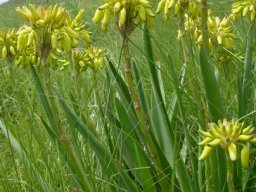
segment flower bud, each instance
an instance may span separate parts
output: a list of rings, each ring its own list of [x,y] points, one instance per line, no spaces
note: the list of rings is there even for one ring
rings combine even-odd
[[[84,14],[85,10],[83,9],[79,10],[79,11],[77,15],[74,20],[75,21],[80,21]]]
[[[57,41],[58,41],[57,37],[55,33],[54,32],[51,36],[51,43],[52,49],[58,48],[57,47]]]
[[[97,9],[102,10],[104,10],[108,8],[109,8],[110,4],[108,3],[106,3],[102,5]]]
[[[249,7],[248,6],[243,9],[243,14],[241,15],[246,16],[247,15],[249,11]]]
[[[199,145],[201,146],[206,144],[212,141],[214,139],[212,138],[206,137],[205,139],[198,144]]]
[[[97,9],[94,16],[92,20],[93,23],[95,24],[99,22],[100,22],[104,15],[104,11]]]
[[[248,141],[254,136],[250,135],[240,135],[238,138],[239,141]]]
[[[214,140],[206,144],[209,145],[207,146],[214,147],[220,144],[221,143],[221,139],[214,139]]]
[[[11,45],[10,47],[10,51],[12,55],[16,55],[16,52],[13,46]]]
[[[114,12],[117,13],[120,11],[121,7],[121,3],[120,2],[116,2],[114,6]]]
[[[7,57],[7,47],[5,45],[2,50],[2,57],[5,58]]]
[[[119,20],[118,24],[119,22],[119,27],[123,26],[125,24],[126,18],[126,12],[125,8],[122,8],[122,9],[119,14]]]
[[[175,7],[173,6],[177,3],[176,0],[172,0],[169,2],[168,9],[169,9],[173,7]]]
[[[203,160],[209,155],[213,148],[208,146],[205,146],[201,155],[200,154],[199,160]]]
[[[102,21],[102,25],[108,25],[110,19],[111,11],[109,10],[105,10],[104,15]]]
[[[246,169],[248,168],[249,164],[249,147],[248,147],[245,145],[244,145],[241,151],[241,163],[243,168]]]
[[[157,14],[161,12],[161,11],[164,7],[166,0],[161,0],[158,4],[156,12]]]
[[[253,21],[255,20],[256,12],[254,8],[251,12],[250,18],[252,22]]]
[[[234,161],[237,159],[237,147],[234,143],[230,143],[228,146],[228,150],[229,154],[231,160]]]
[[[146,12],[144,6],[140,6],[138,11],[140,18],[142,21],[146,21]]]

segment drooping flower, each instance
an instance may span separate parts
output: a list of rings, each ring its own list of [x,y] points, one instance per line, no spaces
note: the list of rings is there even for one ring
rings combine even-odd
[[[195,18],[199,16],[200,14],[200,1],[198,0],[161,0],[158,4],[157,8],[156,13],[160,13],[163,9],[164,15],[164,17],[166,20],[170,18],[171,13],[175,14],[173,15],[178,15],[181,11],[187,14],[192,18]]]
[[[244,123],[241,123],[236,120],[229,121],[225,119],[223,121],[219,120],[218,124],[214,123],[209,123],[208,125],[209,131],[205,132],[206,131],[200,131],[200,132],[204,137],[204,138],[199,144],[200,146],[204,146],[204,149],[202,153],[199,158],[199,160],[202,160],[206,158],[210,153],[214,147],[219,146],[225,150],[228,154],[230,159],[233,161],[237,160],[238,146],[239,142],[243,145],[243,149],[241,151],[241,161],[244,168],[248,168],[249,156],[249,149],[246,144],[247,143],[255,143],[256,141],[256,137],[254,136],[254,132],[255,128],[251,126],[244,127]]]
[[[15,29],[8,30],[0,29],[0,48],[1,52],[0,57],[5,58],[6,58],[10,61],[11,61],[15,58],[17,50],[16,49],[17,38]]]
[[[62,69],[69,64],[68,59],[69,61],[68,55],[72,49],[77,47],[81,38],[87,47],[90,43],[90,37],[89,33],[86,29],[86,25],[82,18],[84,14],[84,10],[80,10],[74,19],[72,19],[68,11],[63,8],[56,5],[47,7],[43,6],[35,7],[35,5],[30,4],[27,6],[19,7],[15,10],[29,23],[20,28],[17,33],[17,51],[20,56],[17,60],[16,64],[22,64],[29,59],[29,55],[34,55],[39,58],[44,65],[46,60],[51,67],[54,62],[60,64]]]
[[[80,73],[84,71],[88,68],[92,69],[93,71],[97,71],[104,63],[104,57],[103,50],[95,47],[90,47],[90,48],[83,50],[79,49],[74,51],[73,55],[75,68],[78,73]]]
[[[249,17],[249,19],[253,22],[255,20],[256,14],[256,0],[240,0],[232,4],[232,10],[233,18],[236,19],[238,15],[242,15],[244,17]]]
[[[146,0],[105,0],[105,3],[99,7],[98,7],[92,20],[94,22],[92,23],[97,23],[101,22],[103,30],[107,30],[110,20],[110,19],[113,15],[116,23],[120,31],[121,30],[131,30],[137,25],[146,22],[149,26],[153,27],[154,25],[154,14],[151,10],[151,8],[150,1]]]

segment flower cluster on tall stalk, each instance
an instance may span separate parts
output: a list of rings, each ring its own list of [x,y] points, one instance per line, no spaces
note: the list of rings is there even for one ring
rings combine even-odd
[[[158,5],[156,13],[164,12],[164,17],[166,20],[170,18],[171,13],[179,16],[180,23],[177,38],[182,41],[187,32],[190,36],[199,48],[203,42],[202,31],[200,27],[201,23],[201,17],[200,1],[196,0],[161,0]],[[235,49],[233,41],[237,38],[233,31],[230,23],[233,17],[232,15],[222,18],[222,19],[212,14],[211,10],[209,10],[207,19],[208,37],[210,54],[214,61],[219,64],[220,63],[222,64],[230,62],[232,58],[230,53],[241,59],[242,57]],[[184,44],[182,42],[184,51],[187,52]],[[184,55],[188,57],[186,53]],[[186,57],[184,60],[188,60]]]
[[[132,66],[132,56],[129,49],[129,37],[134,30],[138,25],[146,23],[150,27],[154,27],[154,19],[155,15],[151,10],[151,5],[150,1],[146,0],[104,0],[105,3],[99,7],[97,9],[92,20],[94,24],[101,22],[103,31],[107,30],[110,20],[111,16],[114,16],[114,21],[119,32],[121,38],[122,48],[122,54],[124,59],[125,67],[125,75],[127,83],[133,103],[134,108],[144,135],[146,141],[145,145],[146,149],[150,154],[153,159],[157,159],[159,161],[155,147],[149,131],[149,126],[146,121],[147,117],[141,107],[141,102],[139,98],[138,92],[133,81]]]
[[[48,65],[54,67],[59,64],[61,64],[62,68],[66,67],[70,62],[68,58],[68,54],[70,53],[72,48],[77,47],[79,43],[79,39],[82,35],[86,44],[90,44],[90,38],[89,33],[86,29],[85,23],[81,20],[84,14],[84,10],[80,10],[76,17],[72,20],[69,13],[63,8],[56,5],[47,7],[41,7],[36,8],[35,6],[30,4],[29,6],[18,7],[16,10],[28,23],[20,28],[17,33],[18,37],[17,46],[18,51],[21,53],[25,52],[30,46],[34,49],[31,50],[40,58],[43,65]],[[28,57],[24,56],[23,62],[27,63]]]
[[[9,62],[14,63],[19,66],[26,67],[32,64],[54,68],[62,70],[69,66],[71,61],[71,53],[75,50],[76,54],[72,54],[75,56],[79,52],[83,53],[83,63],[73,62],[79,66],[83,65],[83,68],[90,68],[94,70],[103,64],[103,55],[101,49],[91,46],[90,32],[87,31],[87,25],[83,20],[84,10],[80,10],[74,19],[72,19],[68,11],[57,5],[47,7],[43,6],[35,7],[35,5],[29,4],[28,6],[18,7],[16,10],[19,14],[27,23],[22,26],[16,31],[15,29],[7,30],[1,29],[0,34],[0,42],[1,56],[8,59]],[[81,43],[82,40],[82,46],[80,49]],[[75,58],[76,62],[77,58]]]
[[[233,18],[235,19],[240,15],[244,16],[242,17],[247,17],[253,22],[255,20],[256,16],[256,0],[242,0],[235,2],[232,6],[232,10]]]
[[[158,4],[157,8],[156,13],[160,13],[163,9],[164,15],[164,17],[166,20],[170,18],[171,14],[177,15],[182,12],[183,14],[186,13],[192,18],[195,18],[199,16],[200,14],[200,1],[198,0],[161,0]]]
[[[17,52],[16,48],[17,38],[15,29],[8,30],[0,29],[0,44],[1,56],[2,58],[6,58],[9,62],[12,62],[15,58]]]
[[[93,23],[97,23],[101,22],[103,30],[107,30],[110,20],[111,16],[114,16],[115,20],[115,22],[119,30],[125,30],[130,32],[139,24],[146,22],[149,26],[153,27],[154,25],[154,18],[155,16],[151,9],[150,1],[146,0],[105,0],[105,3],[99,7],[98,7],[93,18]]]
[[[206,131],[200,131],[204,138],[199,144],[200,146],[204,146],[203,151],[198,160],[203,160],[209,155],[213,148],[219,146],[226,152],[227,170],[227,179],[230,191],[234,191],[233,174],[233,161],[237,161],[238,151],[238,144],[242,145],[241,155],[240,155],[243,168],[247,169],[249,165],[249,143],[256,143],[256,138],[254,134],[255,128],[251,126],[244,126],[244,123],[241,123],[234,119],[230,121],[224,119],[223,121],[219,120],[217,124],[215,123],[209,123],[208,125],[209,131],[205,132]]]
[[[237,37],[236,36],[233,32],[233,30],[230,23],[232,18],[231,16],[228,16],[221,19],[217,16],[213,16],[210,10],[208,12],[207,22],[208,34],[208,41],[211,58],[212,57],[216,63],[227,63],[231,60],[231,56],[229,52],[231,52],[238,57],[242,57],[237,53],[234,45],[234,41]],[[185,30],[189,33],[191,38],[195,41],[198,47],[200,47],[201,46],[203,42],[203,38],[202,31],[200,28],[200,22],[201,18],[199,18],[193,19],[186,14],[185,17]],[[178,31],[178,39],[182,39],[182,35],[180,31]]]

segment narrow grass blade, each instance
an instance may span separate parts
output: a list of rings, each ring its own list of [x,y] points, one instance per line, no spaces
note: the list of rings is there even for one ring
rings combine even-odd
[[[53,115],[52,111],[50,107],[50,105],[44,93],[44,91],[41,85],[40,79],[39,78],[33,66],[31,65],[32,74],[35,81],[37,90],[38,90],[39,96],[45,111],[45,113],[48,119],[52,129],[51,133],[52,132],[56,135],[58,135],[58,128]]]
[[[144,32],[144,45],[145,49],[146,57],[150,71],[150,76],[152,84],[153,84],[152,89],[152,99],[153,103],[152,112],[152,117],[151,122],[154,128],[155,132],[161,134],[158,134],[158,140],[160,147],[162,144],[164,153],[170,164],[173,169],[175,168],[176,173],[180,186],[183,191],[195,191],[197,188],[193,184],[190,177],[185,168],[184,163],[181,158],[178,151],[176,151],[175,145],[175,130],[171,126],[170,120],[168,115],[166,107],[163,102],[163,98],[158,77],[156,67],[154,61],[150,35],[148,30],[145,25]],[[162,52],[158,46],[161,53],[161,56],[163,56],[167,64],[170,62]],[[177,81],[173,84],[177,87],[175,88],[179,87],[179,83]],[[176,94],[180,94],[179,93],[176,88]],[[190,134],[185,134],[187,138]],[[181,98],[177,95],[180,100],[181,104]],[[170,158],[169,154],[173,154]]]
[[[12,134],[3,124],[0,120],[0,128],[4,135],[9,141],[11,145],[17,154],[28,170],[31,170],[35,177],[41,190],[41,191],[45,192],[52,191],[51,187],[46,183],[41,174],[37,169],[34,163],[31,161],[30,160],[25,150],[23,149],[18,141]]]
[[[83,137],[88,143],[94,151],[99,159],[104,173],[110,176],[111,175],[115,175],[115,180],[120,183],[122,188],[127,190],[130,191],[135,191],[133,192],[139,191],[136,185],[131,179],[126,172],[121,169],[121,168],[115,161],[110,154],[105,146],[101,144],[101,143],[88,128],[79,118],[74,112],[70,110],[70,109],[63,100],[60,100],[60,103],[63,108],[66,115],[66,117],[70,125],[74,127]]]
[[[134,176],[140,183],[143,188],[143,191],[156,191],[157,185],[154,184],[153,178],[157,178],[153,175],[154,171],[151,163],[151,159],[150,155],[146,153],[146,152],[143,148],[139,139],[137,136],[136,129],[139,129],[138,125],[139,125],[137,121],[132,113],[131,109],[126,109],[126,107],[122,104],[120,100],[116,99],[116,107],[119,118],[122,128],[120,133],[122,138],[119,145],[120,150],[126,163],[132,171]]]
[[[243,78],[242,97],[242,104],[240,110],[240,117],[242,117],[246,115],[247,113],[251,112],[248,108],[253,109],[253,106],[254,104],[251,99],[253,90],[252,87],[254,79],[253,71],[254,65],[253,57],[255,30],[255,23],[253,23],[250,28],[248,34],[247,40],[247,44],[245,58],[244,73]]]
[[[131,96],[130,98],[129,90],[127,86],[122,78],[117,71],[113,64],[110,60],[108,60],[109,66],[112,73],[116,82],[118,85],[119,91],[118,91],[121,96],[124,96],[125,100],[129,103],[132,103]]]
[[[79,183],[79,186],[86,190],[92,190],[92,185],[86,175],[85,170],[82,163],[80,158],[79,157],[79,153],[71,142],[69,138],[70,135],[67,135],[67,133],[63,131],[59,133],[60,132],[58,128],[57,123],[53,115],[53,112],[47,99],[41,83],[39,78],[33,66],[31,66],[33,77],[36,83],[36,87],[38,91],[42,104],[48,119],[51,126],[48,126],[46,122],[42,121],[48,134],[50,137],[53,143],[57,145],[57,149],[58,148],[60,153],[69,166],[71,170],[79,176],[77,177],[73,177],[76,182]]]

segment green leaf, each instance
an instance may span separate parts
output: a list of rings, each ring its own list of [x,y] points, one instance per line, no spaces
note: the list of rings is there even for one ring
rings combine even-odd
[[[94,151],[99,159],[104,173],[108,175],[115,175],[115,180],[120,183],[122,188],[126,189],[129,191],[135,191],[133,192],[139,191],[136,185],[131,179],[128,175],[115,161],[110,154],[105,146],[101,144],[101,143],[88,128],[79,118],[74,112],[70,110],[70,109],[63,100],[60,100],[60,103],[64,110],[67,119],[70,124],[71,125],[75,125],[74,127],[83,137],[88,143]]]
[[[150,71],[150,75],[152,84],[152,100],[153,104],[152,108],[151,123],[154,128],[154,132],[158,137],[158,141],[169,163],[173,170],[175,166],[176,175],[180,185],[181,191],[195,191],[194,188],[193,183],[190,177],[185,168],[184,162],[182,160],[179,153],[176,149],[175,142],[176,142],[175,137],[175,130],[171,127],[171,123],[165,106],[163,100],[162,94],[156,68],[154,61],[152,48],[150,36],[149,31],[145,25],[144,32],[144,44],[146,53],[146,57]],[[178,97],[179,104],[181,104],[181,99],[179,89],[179,82],[177,80],[173,82],[176,87],[176,93]],[[167,58],[163,52],[157,44],[157,42],[155,42],[164,60],[169,65],[171,61]],[[172,77],[174,73],[175,77],[177,77],[173,70]],[[190,136],[186,133],[186,137]],[[179,105],[179,106],[181,110],[181,105]],[[171,157],[170,154],[174,154]]]
[[[200,62],[201,73],[204,85],[204,89],[206,94],[207,101],[210,113],[212,117],[214,122],[224,119],[225,115],[225,109],[223,99],[221,95],[220,88],[220,87],[216,79],[214,72],[213,67],[208,61],[208,56],[205,48],[203,46],[200,50],[199,58]],[[214,184],[216,188],[216,190],[220,192],[224,190],[226,185],[226,161],[222,160],[225,159],[225,154],[223,150],[218,148],[215,153],[210,156],[211,167],[212,171],[211,171]]]
[[[53,191],[50,186],[46,183],[41,174],[35,165],[30,159],[26,152],[22,147],[18,141],[12,134],[4,125],[0,120],[0,128],[5,137],[9,140],[10,144],[13,148],[18,156],[24,164],[28,170],[31,170],[35,177],[38,183],[41,190],[42,191],[46,192],[51,191]]]
[[[122,128],[119,133],[121,138],[118,145],[122,154],[123,158],[131,171],[136,179],[138,179],[140,183],[143,188],[143,191],[156,191],[157,185],[153,182],[154,175],[151,175],[155,172],[150,159],[151,159],[150,155],[146,153],[138,137],[136,132],[140,129],[138,122],[135,118],[131,109],[127,109],[120,100],[116,99],[116,107],[119,117]]]

